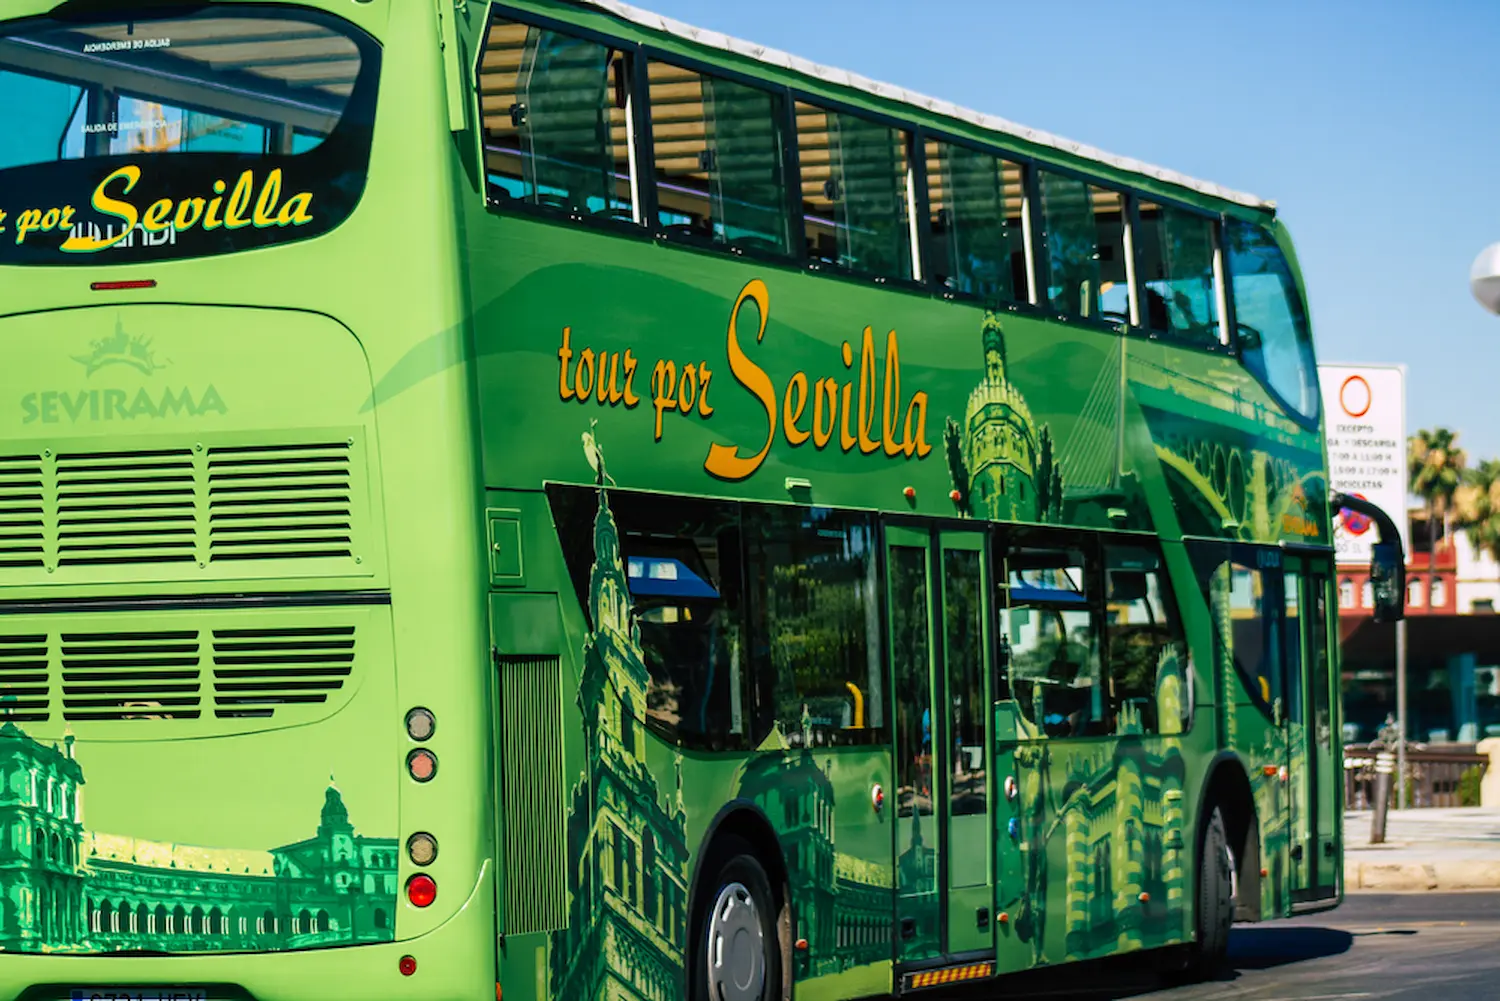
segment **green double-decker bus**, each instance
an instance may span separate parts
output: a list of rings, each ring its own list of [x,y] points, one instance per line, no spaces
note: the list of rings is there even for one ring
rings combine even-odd
[[[35,1000],[488,998],[510,1001],[802,1001],[901,994],[1146,948],[1175,968],[1204,971],[1223,958],[1230,923],[1335,906],[1341,894],[1339,705],[1329,492],[1312,342],[1296,259],[1271,203],[604,0],[309,0],[293,3],[7,0],[0,32],[0,760],[0,995]]]

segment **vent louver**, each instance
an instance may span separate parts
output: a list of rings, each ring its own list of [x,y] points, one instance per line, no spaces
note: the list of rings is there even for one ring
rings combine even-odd
[[[59,566],[131,563],[195,562],[195,480],[192,450],[58,455],[56,466],[57,553]]]
[[[42,567],[44,563],[44,487],[43,470],[40,455],[25,456],[0,456],[0,568]]]
[[[330,694],[339,690],[352,672],[355,656],[355,628],[351,626],[256,629],[216,629],[213,634],[215,716],[221,717],[271,717],[278,705],[318,703],[326,702]]]
[[[554,656],[497,656],[501,691],[502,740],[501,773],[505,869],[504,932],[511,935],[551,931],[567,926],[567,877],[569,858],[566,840],[562,731],[556,724],[562,709],[561,660]]]
[[[20,722],[46,721],[49,717],[49,698],[48,647],[46,634],[30,635],[0,635],[0,720]]]
[[[199,640],[197,630],[180,631],[62,633],[61,640],[64,720],[191,719],[200,717]]]
[[[353,526],[350,451],[349,444],[312,444],[300,445],[215,448],[209,451],[210,561],[335,557],[351,557]]]

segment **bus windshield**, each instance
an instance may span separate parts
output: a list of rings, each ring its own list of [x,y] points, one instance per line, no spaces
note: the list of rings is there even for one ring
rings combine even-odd
[[[0,264],[116,263],[214,255],[326,233],[348,216],[364,190],[380,52],[374,41],[340,20],[311,11],[217,4],[197,11],[139,19],[29,19],[0,34],[0,105],[8,110],[0,137]]]

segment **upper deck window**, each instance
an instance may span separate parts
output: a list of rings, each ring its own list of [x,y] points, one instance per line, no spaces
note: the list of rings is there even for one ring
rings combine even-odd
[[[927,139],[925,146],[930,234],[928,244],[932,258],[922,270],[931,279],[949,290],[990,300],[1028,301],[1027,263],[1022,212],[1024,201],[1022,168],[1017,164],[956,144]]]
[[[496,19],[489,29],[480,66],[480,85],[489,194],[500,202],[515,201],[583,216],[632,220],[635,213],[630,165],[629,78],[625,57],[618,49],[557,31]]]
[[[733,248],[780,254],[789,254],[783,97],[750,86],[653,60],[649,65],[651,119],[659,225],[669,233],[704,240]]]
[[[363,191],[371,139],[380,51],[374,42],[340,20],[314,12],[218,4],[188,13],[126,20],[115,16],[93,21],[29,19],[0,36],[0,103],[8,112],[0,137],[0,263],[116,263],[218,254],[318,235],[349,216]]]
[[[1233,220],[1226,227],[1226,256],[1231,279],[1237,339],[1244,363],[1286,404],[1304,417],[1313,418],[1318,414],[1319,392],[1315,360],[1305,306],[1291,268],[1273,236],[1265,230],[1249,223]]]
[[[801,189],[809,259],[876,276],[909,279],[913,277],[912,245],[908,209],[908,135],[901,130],[852,114],[828,110],[800,102],[796,106],[798,156],[801,169]]]
[[[1065,175],[1041,171],[1040,183],[1048,272],[1046,302],[1059,313],[1120,323],[1129,322],[1128,275],[1124,250],[1123,195]]]
[[[1138,255],[1141,287],[1140,324],[1153,332],[1174,335],[1202,345],[1220,345],[1218,306],[1214,269],[1213,220],[1194,213],[1142,200],[1139,204],[1139,228],[1134,240]]]

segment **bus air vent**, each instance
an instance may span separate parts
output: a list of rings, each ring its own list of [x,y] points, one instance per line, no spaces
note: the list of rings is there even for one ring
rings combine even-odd
[[[552,656],[496,656],[501,692],[501,793],[503,804],[504,880],[503,933],[510,935],[559,930],[566,925],[568,852],[566,843],[562,732],[557,723],[563,711],[560,657]]]
[[[213,635],[215,715],[222,718],[271,717],[278,706],[325,703],[330,693],[338,691],[352,672],[355,656],[355,627],[349,626],[242,629],[215,629]]]
[[[350,443],[218,447],[209,450],[210,562],[352,556],[353,524]]]
[[[19,722],[45,721],[49,718],[48,681],[48,647],[46,634],[31,635],[0,635],[0,720]]]
[[[43,472],[40,455],[24,456],[0,456],[0,567],[10,568],[42,567],[44,560],[44,510]]]
[[[61,455],[56,459],[57,554],[59,566],[194,562],[196,517],[193,457],[190,449]]]
[[[133,632],[63,632],[61,639],[64,720],[120,720],[195,719],[200,716],[200,646],[198,630]]]

